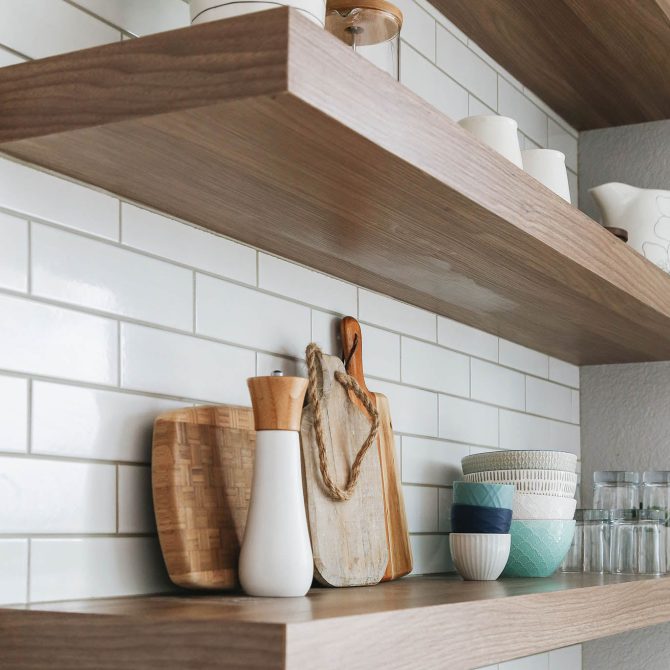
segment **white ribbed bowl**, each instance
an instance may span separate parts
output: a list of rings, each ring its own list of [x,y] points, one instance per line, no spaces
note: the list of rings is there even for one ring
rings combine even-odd
[[[452,560],[459,574],[466,580],[480,580],[485,581],[496,580],[504,569],[509,557],[511,542],[511,535],[505,534],[455,533],[450,533],[449,538]]]
[[[576,473],[554,470],[544,470],[538,469],[514,470],[501,470],[487,471],[467,474],[463,476],[464,481],[485,483],[489,482],[514,484],[518,492],[549,496],[573,498],[575,494],[577,485],[577,477]]]
[[[577,461],[576,455],[568,452],[532,450],[511,450],[509,451],[497,451],[475,454],[467,456],[462,459],[462,469],[464,474],[487,471],[498,470],[527,469],[556,470],[576,473]]]
[[[513,503],[513,519],[520,520],[533,520],[537,519],[558,520],[570,520],[574,518],[577,501],[573,498],[525,493],[516,491]]]

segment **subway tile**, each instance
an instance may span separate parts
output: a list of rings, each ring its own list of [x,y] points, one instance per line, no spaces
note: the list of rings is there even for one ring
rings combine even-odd
[[[547,115],[532,102],[520,91],[502,77],[498,77],[498,110],[500,114],[510,117],[516,120],[521,131],[543,147],[547,147]]]
[[[498,408],[463,399],[440,395],[439,401],[439,437],[462,442],[468,442],[484,446],[498,446]]]
[[[548,356],[528,348],[500,338],[499,345],[499,360],[500,364],[540,377],[548,378]]]
[[[526,150],[530,150],[543,148],[540,145],[529,138],[522,133],[519,132],[521,149]]]
[[[451,532],[451,509],[453,502],[453,489],[449,488],[438,488],[438,530],[440,533],[445,532]]]
[[[555,450],[571,452],[580,455],[580,430],[579,426],[535,416],[504,410],[500,411],[500,448],[517,450],[524,449]]]
[[[330,355],[341,356],[342,352],[340,333],[340,324],[341,318],[337,315],[315,310],[312,310],[311,337],[311,342],[318,344],[324,353]]]
[[[470,49],[474,52],[511,84],[520,91],[524,89],[523,85],[487,53],[472,40],[468,38],[467,42]]]
[[[525,378],[523,374],[514,371],[489,362],[472,359],[471,364],[471,397],[474,399],[506,407],[523,410],[525,403]]]
[[[491,115],[495,115],[496,113],[495,109],[490,108],[474,96],[469,93],[468,100],[468,116]]]
[[[403,337],[402,342],[402,382],[442,392],[468,397],[470,390],[470,361],[469,357],[438,346]]]
[[[167,217],[127,203],[122,203],[121,208],[122,230],[122,244],[211,273],[252,285],[256,285],[256,250],[207,231],[174,220]]]
[[[0,47],[0,67],[3,67],[20,63],[25,61],[26,59],[4,48]]]
[[[1,539],[0,544],[0,605],[21,604],[27,602],[28,566],[28,539]]]
[[[193,330],[193,274],[191,270],[179,267],[98,241],[40,224],[32,224],[31,240],[32,291],[35,295],[184,330]]]
[[[450,486],[454,480],[462,478],[461,459],[469,454],[469,446],[435,440],[404,436],[402,454],[402,479],[404,483],[408,483],[442,486]]]
[[[564,386],[532,377],[526,377],[526,412],[564,421],[572,421],[572,398],[571,389]]]
[[[546,113],[548,117],[560,126],[567,132],[575,138],[578,138],[579,132],[573,127],[552,108],[548,105],[538,96],[527,87],[523,86],[523,93],[542,110]]]
[[[283,372],[285,376],[292,376],[307,377],[307,366],[305,360],[297,360],[285,357],[271,355],[258,352],[256,355],[257,364],[256,373],[259,376],[271,376],[273,372],[278,370]]]
[[[405,42],[401,40],[400,55],[400,82],[426,101],[451,119],[456,121],[468,115],[468,92]]]
[[[133,394],[79,387],[38,381],[34,381],[32,392],[32,452],[98,460],[141,462],[150,463],[153,421],[159,414],[183,408],[186,403]]]
[[[27,452],[28,414],[28,379],[6,376],[0,376],[0,452]]]
[[[571,394],[571,416],[570,420],[572,423],[579,424],[580,422],[580,392],[572,389]]]
[[[401,357],[400,352],[400,336],[372,326],[361,324],[364,371],[366,376],[379,377],[396,381],[400,380]]]
[[[413,0],[396,0],[395,4],[403,13],[402,38],[414,48],[421,53],[431,61],[435,60],[435,43],[436,39],[435,32],[435,18]]]
[[[497,72],[475,53],[471,50],[451,32],[441,26],[437,26],[436,61],[437,66],[447,73],[457,82],[491,108],[497,108]]]
[[[416,4],[427,12],[441,25],[445,27],[463,42],[467,43],[468,39],[466,35],[452,22],[445,17],[434,5],[427,0],[415,0]]]
[[[432,313],[385,296],[368,291],[364,289],[359,289],[359,319],[363,321],[422,339],[436,341],[436,315]]]
[[[545,653],[505,662],[499,664],[499,670],[549,670],[549,654]]]
[[[116,529],[116,474],[114,465],[82,463],[23,458],[0,457],[0,470],[4,484],[0,489],[0,533],[113,533]]]
[[[196,333],[281,354],[286,354],[298,357],[304,355],[304,349],[310,340],[310,311],[308,307],[204,275],[196,275]]]
[[[394,431],[426,436],[437,436],[437,394],[388,382],[376,380],[368,385],[371,391],[384,394],[388,397]]]
[[[548,148],[559,150],[565,154],[567,167],[575,171],[578,169],[578,142],[576,138],[553,120],[549,117],[548,124]]]
[[[438,504],[437,495],[438,489],[430,487],[410,486],[403,486],[403,495],[409,531],[411,533],[436,532],[438,525]]]
[[[344,314],[355,315],[357,311],[357,289],[354,285],[267,254],[259,253],[259,287],[272,292],[319,307]]]
[[[142,466],[118,465],[118,533],[152,533],[156,532],[155,520],[153,506],[151,482],[151,471],[149,467]]]
[[[448,535],[411,535],[410,540],[413,557],[413,567],[412,574],[429,574],[449,572],[454,570],[453,564],[450,556]]]
[[[0,23],[0,43],[32,58],[40,58],[100,45],[120,40],[120,32],[99,20],[62,1],[44,0],[22,0],[11,3],[11,8],[3,9],[3,19]]]
[[[444,317],[438,317],[438,342],[443,345],[462,352],[497,362],[498,358],[498,340],[496,336]]]
[[[580,367],[551,357],[549,359],[549,380],[556,382],[578,389],[580,385]]]
[[[499,669],[498,665],[489,665],[491,666],[487,666],[476,669],[478,670],[499,670]]]
[[[104,384],[115,384],[117,380],[117,323],[109,319],[83,314],[70,310],[7,296],[0,296],[0,368],[9,370]]]
[[[12,290],[25,292],[28,288],[28,224],[25,220],[0,212],[0,286]]]
[[[166,332],[142,326],[123,323],[121,327],[121,385],[125,388],[194,399],[203,401],[251,405],[245,380],[255,374],[255,355],[252,351],[189,336]]]
[[[57,177],[6,159],[0,158],[0,206],[86,232],[97,236],[118,240],[119,232],[119,203],[115,198],[92,189]]]
[[[151,537],[112,537],[114,538],[32,539],[30,567],[31,575],[31,598],[33,602],[135,595],[139,594],[164,592],[173,590],[166,573],[157,538]]]
[[[582,666],[582,649],[581,645],[575,645],[555,650],[549,652],[549,663],[548,670],[579,670]]]

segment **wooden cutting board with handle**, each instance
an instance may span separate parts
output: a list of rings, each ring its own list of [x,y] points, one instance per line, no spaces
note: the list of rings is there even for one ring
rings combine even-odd
[[[377,584],[384,576],[388,562],[381,471],[378,451],[373,443],[362,458],[359,476],[348,500],[335,500],[326,485],[322,472],[315,426],[316,408],[310,394],[311,386],[308,394],[310,401],[303,411],[301,427],[301,444],[303,455],[305,499],[315,567],[315,577],[321,584],[340,587]],[[371,420],[366,411],[350,400],[348,392],[335,378],[336,372],[345,373],[341,359],[319,353],[315,355],[316,387],[320,400],[323,443],[329,477],[338,487],[345,488],[356,456],[371,432]]]
[[[237,565],[249,504],[255,447],[254,417],[251,408],[222,405],[185,408],[160,415],[154,422],[152,453],[152,485],[154,506],[160,544],[170,578],[176,585],[193,589],[232,589],[238,586]]]
[[[344,317],[341,322],[341,336],[344,358],[347,363],[347,372],[357,380],[360,386],[375,405],[379,413],[380,425],[377,443],[379,454],[383,486],[387,540],[389,559],[382,582],[399,578],[411,572],[413,564],[401,480],[396,463],[395,452],[395,442],[388,399],[382,394],[370,392],[365,383],[362,353],[362,334],[359,322],[354,317]]]

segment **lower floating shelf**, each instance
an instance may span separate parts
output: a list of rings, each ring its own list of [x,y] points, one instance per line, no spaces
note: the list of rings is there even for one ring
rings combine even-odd
[[[72,670],[129,667],[138,670],[199,668],[294,669],[312,668],[357,670],[415,668],[468,669],[670,621],[670,579],[560,574],[548,579],[511,579],[492,582],[464,582],[455,576],[412,577],[374,587],[343,589],[314,588],[305,599],[266,599],[229,595],[171,595],[55,603],[0,610],[0,668],[45,668]]]

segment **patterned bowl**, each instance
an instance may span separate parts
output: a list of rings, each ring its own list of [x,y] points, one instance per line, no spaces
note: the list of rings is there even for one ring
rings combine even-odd
[[[515,491],[515,487],[511,484],[483,483],[456,481],[453,484],[453,502],[457,504],[462,504],[483,507],[490,507],[506,509],[512,509]]]
[[[464,474],[469,474],[477,472],[496,470],[529,469],[560,470],[575,473],[577,464],[577,455],[568,452],[541,450],[505,450],[480,453],[467,456],[462,459],[462,469]]]
[[[535,494],[572,498],[575,494],[577,485],[577,475],[574,473],[556,470],[516,470],[497,470],[472,473],[462,476],[465,481],[470,482],[514,484],[518,492],[523,492]]]
[[[570,548],[575,530],[575,520],[538,520],[516,520],[512,522],[510,531],[511,537],[511,547],[508,561],[503,571],[503,576],[516,577],[547,577],[553,574],[559,566]]]
[[[545,495],[517,492],[514,498],[513,507],[513,519],[518,520],[530,520],[534,519],[543,520],[569,520],[573,519],[577,503],[576,499],[557,496]]]

